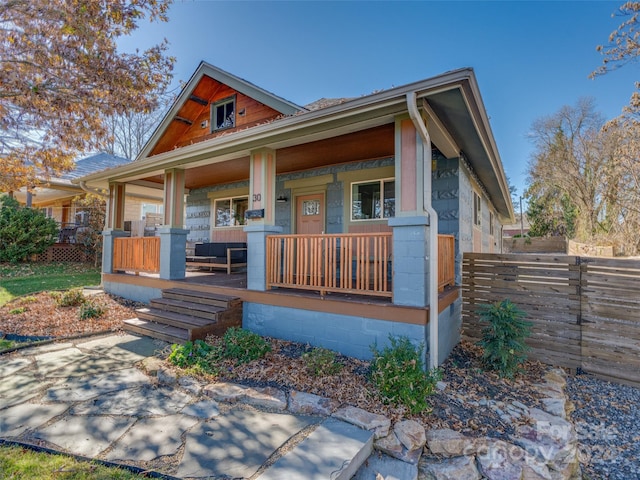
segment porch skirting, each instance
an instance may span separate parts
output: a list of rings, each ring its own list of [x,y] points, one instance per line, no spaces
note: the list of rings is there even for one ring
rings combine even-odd
[[[243,327],[260,335],[304,343],[333,350],[345,355],[361,359],[368,360],[372,358],[371,345],[376,344],[380,350],[389,344],[389,335],[407,337],[416,345],[425,344],[427,330],[426,325],[412,324],[316,311],[255,303],[245,302],[243,309]]]

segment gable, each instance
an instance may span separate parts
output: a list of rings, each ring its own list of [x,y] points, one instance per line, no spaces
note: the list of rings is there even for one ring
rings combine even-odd
[[[204,75],[189,95],[185,97],[184,102],[170,120],[166,128],[149,154],[154,155],[246,128],[277,118],[283,114],[274,109],[208,76]],[[213,105],[220,101],[229,98],[235,98],[235,127],[212,132],[211,127],[211,110]]]

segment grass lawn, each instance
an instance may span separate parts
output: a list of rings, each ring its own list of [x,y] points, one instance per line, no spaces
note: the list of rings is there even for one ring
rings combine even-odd
[[[70,263],[20,263],[15,265],[9,264],[0,264],[0,307],[18,296],[50,290],[65,290],[70,288],[94,285],[99,285],[101,281],[100,268],[94,268],[92,264]]]
[[[63,455],[53,455],[46,453],[36,452],[16,446],[0,446],[0,473],[3,479],[40,480],[91,480],[114,479],[124,480],[139,479],[140,477],[126,470],[106,467],[92,463],[78,461],[71,457]]]

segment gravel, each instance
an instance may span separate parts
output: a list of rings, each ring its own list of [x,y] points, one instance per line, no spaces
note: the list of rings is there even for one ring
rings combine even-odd
[[[609,382],[586,375],[568,376],[566,392],[577,408],[572,415],[580,443],[581,462],[586,478],[593,479],[629,480],[640,479],[640,414],[637,409],[640,404],[640,389],[629,386]]]

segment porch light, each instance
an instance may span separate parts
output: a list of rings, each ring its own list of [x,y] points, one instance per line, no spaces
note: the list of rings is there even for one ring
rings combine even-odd
[[[280,194],[276,200],[277,203],[285,203],[289,200],[288,199],[285,195],[281,194],[281,196]]]

